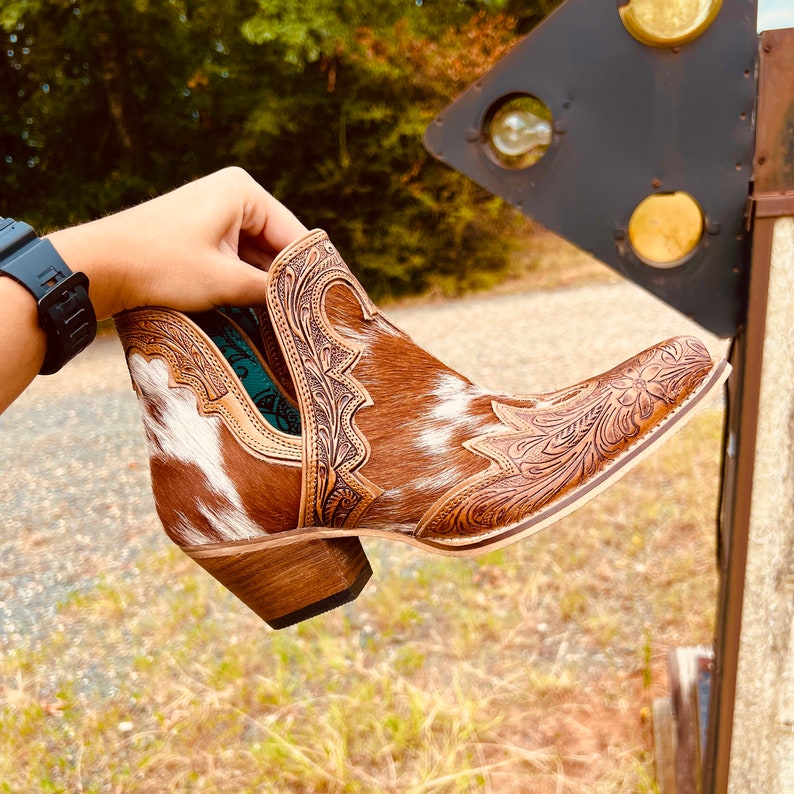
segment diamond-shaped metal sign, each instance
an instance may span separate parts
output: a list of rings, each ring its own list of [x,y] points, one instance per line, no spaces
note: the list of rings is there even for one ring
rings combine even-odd
[[[716,18],[697,39],[674,47],[652,47],[637,40],[623,24],[615,0],[568,0],[443,112],[425,132],[425,145],[431,153],[548,228],[555,231],[719,335],[733,336],[741,315],[746,269],[744,214],[752,168],[757,49],[755,0],[723,0]],[[688,193],[702,209],[703,233],[693,253],[675,266],[658,267],[639,255],[629,240],[628,223],[636,207],[650,195]],[[545,154],[533,166],[508,168],[494,158],[487,141],[489,120],[498,104],[512,95],[528,95],[541,101],[551,111],[551,142]]]

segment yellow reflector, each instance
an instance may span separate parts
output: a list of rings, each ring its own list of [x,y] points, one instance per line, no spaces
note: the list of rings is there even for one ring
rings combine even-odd
[[[619,13],[626,28],[637,40],[649,45],[659,47],[671,47],[691,41],[703,33],[714,20],[720,9],[722,0],[629,0],[626,4],[619,8]]]
[[[628,227],[629,240],[634,253],[646,264],[660,268],[670,268],[682,264],[694,253],[702,237],[704,228],[704,216],[699,205],[692,196],[684,192],[651,195],[642,201],[633,212]]]

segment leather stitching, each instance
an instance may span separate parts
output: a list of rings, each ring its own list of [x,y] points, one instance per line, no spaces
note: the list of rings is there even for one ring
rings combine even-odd
[[[200,331],[184,320],[183,315],[166,309],[135,310],[134,316],[125,313],[116,317],[116,325],[127,355],[132,348],[149,358],[158,356],[168,363],[174,383],[191,388],[197,395],[201,412],[206,414],[215,413],[221,416],[234,434],[258,457],[292,463],[300,463],[300,448],[298,439],[292,442],[277,435],[250,403],[250,399],[236,384],[234,378],[219,365],[217,351],[205,342]],[[184,343],[180,344],[180,331],[193,348],[192,355]],[[239,414],[244,416],[246,421],[241,421]]]

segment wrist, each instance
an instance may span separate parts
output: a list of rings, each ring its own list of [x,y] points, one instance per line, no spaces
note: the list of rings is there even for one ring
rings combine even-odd
[[[44,331],[38,323],[37,308],[35,300],[23,286],[8,278],[0,278],[0,318],[3,324],[4,331],[0,338],[0,414],[24,391],[40,370],[46,353],[47,341]]]
[[[0,276],[5,281],[13,281],[29,292],[35,301],[38,323],[47,336],[46,354],[40,370],[41,374],[53,374],[94,340],[96,332],[96,317],[88,295],[88,279],[83,272],[72,272],[50,241],[39,239],[29,225],[9,218],[0,220]]]
[[[99,225],[101,220],[52,232],[46,236],[63,259],[72,270],[78,270],[86,274],[90,282],[89,295],[98,320],[104,320],[126,308],[122,299],[119,284],[120,278],[116,275],[119,252],[119,242],[108,241]]]

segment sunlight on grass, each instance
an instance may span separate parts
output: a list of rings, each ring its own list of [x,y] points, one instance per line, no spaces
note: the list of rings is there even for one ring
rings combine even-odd
[[[256,792],[654,792],[648,707],[667,687],[665,661],[669,648],[712,641],[715,603],[714,520],[718,488],[721,411],[702,414],[656,455],[581,511],[522,543],[475,560],[449,559],[421,553],[403,544],[372,542],[366,546],[376,575],[355,603],[282,632],[273,632],[175,548],[141,562],[132,575],[107,575],[97,587],[61,603],[56,623],[45,641],[5,652],[0,664],[0,791],[17,792]]]

